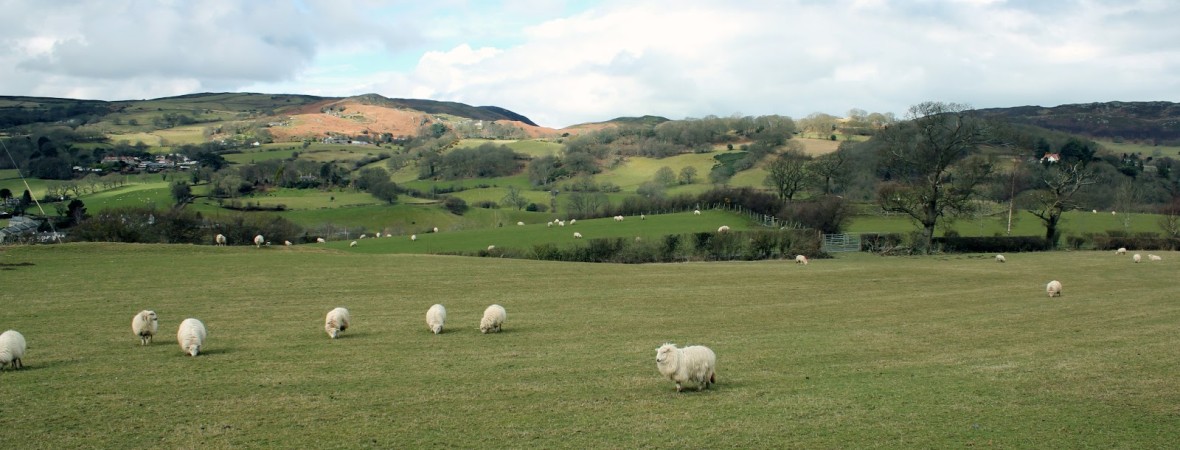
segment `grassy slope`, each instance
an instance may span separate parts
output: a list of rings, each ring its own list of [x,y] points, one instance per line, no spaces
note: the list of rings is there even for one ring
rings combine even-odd
[[[1062,252],[1018,255],[1002,265],[977,256],[886,258],[857,254],[800,266],[780,262],[671,264],[628,266],[423,256],[347,254],[311,246],[267,249],[145,245],[69,244],[4,248],[0,262],[34,264],[6,271],[0,325],[22,331],[30,343],[23,371],[0,374],[5,413],[0,418],[6,436],[37,437],[25,443],[46,448],[99,447],[321,447],[346,435],[349,445],[384,448],[529,446],[544,447],[937,448],[977,446],[1059,448],[1164,448],[1180,440],[1180,379],[1176,378],[1180,286],[1172,281],[1180,253],[1165,253],[1163,263],[1133,265],[1102,252]],[[718,353],[718,384],[712,391],[678,393],[654,368],[654,348],[665,342],[709,345]],[[198,358],[183,357],[172,336],[185,317],[199,317],[210,330],[207,344]],[[147,307],[160,315],[160,333],[154,345],[142,348],[128,330],[130,316]],[[323,314],[337,305],[351,309],[354,326],[333,342],[322,331]],[[504,333],[483,336],[475,330],[481,310],[493,302],[508,308]],[[447,305],[447,331],[437,336],[426,331],[423,315],[433,302]],[[1054,277],[1064,281],[1065,297],[1047,300],[1043,284]]]

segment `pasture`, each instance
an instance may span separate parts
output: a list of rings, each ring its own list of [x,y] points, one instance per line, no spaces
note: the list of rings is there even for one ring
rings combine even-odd
[[[886,258],[855,253],[802,266],[780,261],[635,265],[562,263],[486,258],[348,253],[315,246],[265,248],[81,243],[49,246],[2,247],[0,329],[18,329],[29,340],[24,370],[0,372],[1,426],[7,439],[42,448],[346,447],[797,448],[945,448],[949,447],[1164,448],[1180,440],[1180,327],[1180,287],[1174,281],[1180,253],[1163,253],[1163,262],[1136,264],[1107,252],[1059,252],[1009,255],[1008,264],[997,264],[987,255]],[[718,355],[718,383],[713,390],[680,392],[654,368],[654,349],[668,342],[709,345]],[[198,317],[208,326],[209,338],[199,357],[184,357],[175,341],[176,326],[186,317]],[[161,329],[153,344],[143,348],[129,330],[130,317],[143,308],[157,311]],[[504,333],[483,336],[476,329],[482,309],[493,302],[508,308]],[[323,332],[323,314],[337,305],[351,309],[354,325],[335,341]],[[449,310],[444,334],[432,335],[424,325],[425,310],[437,302]],[[1054,277],[1064,282],[1064,297],[1047,299],[1043,284]]]

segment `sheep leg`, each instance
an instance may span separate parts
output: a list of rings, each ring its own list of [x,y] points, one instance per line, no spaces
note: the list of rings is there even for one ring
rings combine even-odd
[[[683,387],[682,386],[679,382],[676,383],[677,393],[682,392]]]

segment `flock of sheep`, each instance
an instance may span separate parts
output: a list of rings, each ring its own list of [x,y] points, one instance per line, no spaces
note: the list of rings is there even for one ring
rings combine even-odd
[[[1046,291],[1049,298],[1062,296],[1062,283],[1057,280],[1053,280],[1046,284]],[[994,258],[997,263],[1006,263],[1006,257],[1001,254],[997,254]],[[1121,247],[1115,251],[1115,255],[1125,256],[1128,250],[1124,247]],[[1162,257],[1150,253],[1147,258],[1151,261],[1162,261]],[[1135,264],[1141,262],[1142,256],[1137,253],[1132,255],[1132,260]],[[801,254],[799,258],[805,258]]]

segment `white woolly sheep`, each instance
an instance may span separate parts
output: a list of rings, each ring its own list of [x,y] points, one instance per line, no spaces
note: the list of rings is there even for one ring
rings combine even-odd
[[[576,219],[570,219],[569,223],[570,225],[574,225],[576,223]]]
[[[1124,255],[1127,253],[1127,249],[1124,247],[1120,247],[1120,248],[1116,250],[1116,255]]]
[[[567,222],[560,220],[559,219],[558,224],[561,227],[565,227]]]
[[[625,217],[621,215],[617,215],[613,217],[614,220],[618,222],[621,222],[625,220]]]
[[[432,229],[433,233],[439,233],[439,228],[437,227],[435,227]]]
[[[349,246],[352,247],[356,247],[358,244],[358,242],[356,241],[351,241]]]
[[[1149,254],[1147,258],[1151,261],[1162,261],[1162,257],[1153,254]]]
[[[656,361],[659,372],[676,383],[677,392],[681,392],[684,384],[691,383],[696,384],[698,391],[706,388],[715,383],[716,356],[712,350],[704,346],[690,346],[683,348],[678,348],[673,344],[667,343],[657,349]]]
[[[501,306],[497,304],[493,304],[486,308],[480,323],[480,329],[481,333],[493,333],[501,331],[502,325],[506,319],[506,310]]]
[[[158,329],[158,320],[157,315],[154,311],[148,310],[143,310],[134,316],[132,322],[132,328],[133,334],[140,338],[142,345],[150,344],[154,335]]]
[[[1097,210],[1095,209],[1091,211],[1093,212],[1091,213],[1096,214],[1097,212]]]
[[[490,245],[487,247],[487,251],[491,251],[495,249],[495,245]]]
[[[1141,260],[1141,255],[1137,253],[1132,256],[1133,263],[1139,263]]]
[[[443,330],[444,324],[446,317],[446,311],[444,306],[440,304],[433,304],[428,310],[426,314],[426,322],[430,330],[435,334],[440,334]]]
[[[376,238],[380,238],[382,237],[382,233],[381,232],[377,232],[375,236]]]
[[[701,215],[701,211],[698,209],[697,209],[693,211],[694,216],[695,215]]]
[[[316,242],[319,243],[326,243],[326,240],[323,238],[317,238]]]
[[[20,333],[14,330],[8,330],[0,334],[0,370],[10,365],[14,371],[23,367],[23,357],[27,347],[24,336]]]
[[[215,237],[215,244],[218,246],[225,246],[227,243],[227,237],[222,234],[217,234]]]
[[[808,258],[804,255],[800,254],[795,257],[795,260],[796,264],[801,264],[806,265],[810,264]]]
[[[554,223],[553,221],[550,221],[547,223],[547,227],[551,227],[555,224]]]
[[[256,246],[257,247],[261,247],[265,242],[265,238],[261,235],[256,235],[253,240],[253,241]]]
[[[1060,297],[1062,293],[1062,285],[1058,280],[1053,280],[1048,283],[1046,287],[1046,292],[1050,298],[1055,297]]]
[[[995,257],[996,262],[1003,263],[1007,262],[1005,256],[1001,254],[996,254]]]
[[[412,242],[417,240],[417,237],[415,233],[413,236],[412,234],[410,238]]]
[[[1111,213],[1113,215],[1117,215],[1116,211],[1112,210]]]
[[[519,226],[523,226],[526,224],[522,221],[518,221],[517,224]]]
[[[284,243],[285,246],[289,246],[293,245],[291,241],[287,240],[285,240]]]
[[[582,234],[579,232],[575,232],[574,231],[573,236],[575,239],[579,239],[583,238]]]
[[[324,329],[331,339],[336,339],[339,335],[339,333],[344,331],[350,326],[350,313],[346,308],[338,307],[326,314]]]
[[[717,231],[719,233],[727,233],[730,231],[730,227],[726,226],[728,225],[724,225],[720,227],[719,227]]]
[[[365,234],[363,234],[359,236],[359,239],[364,239],[368,236]]]
[[[640,218],[642,219],[640,220],[645,220],[646,218],[647,217],[643,214],[641,214]]]
[[[198,356],[207,336],[206,328],[200,320],[193,318],[187,318],[180,324],[177,334],[178,343],[184,353],[193,357]]]

